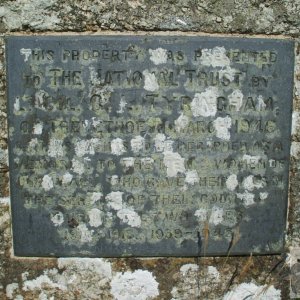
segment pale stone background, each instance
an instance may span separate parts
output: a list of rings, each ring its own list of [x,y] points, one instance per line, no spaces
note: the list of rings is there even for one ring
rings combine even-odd
[[[289,299],[300,295],[300,59],[300,45],[296,43],[295,88],[291,158],[291,178],[289,218],[286,253],[281,256],[214,258],[200,258],[112,259],[44,259],[40,258],[22,259],[12,257],[9,202],[7,150],[5,53],[4,40],[5,35],[15,33],[32,35],[51,32],[56,34],[75,32],[86,34],[104,33],[108,31],[148,31],[155,32],[168,30],[181,32],[188,31],[207,33],[261,35],[280,35],[293,38],[298,42],[300,35],[300,0],[180,0],[103,0],[0,0],[0,186],[0,299],[52,299],[118,299],[122,300],[169,299],[177,300],[212,299]]]

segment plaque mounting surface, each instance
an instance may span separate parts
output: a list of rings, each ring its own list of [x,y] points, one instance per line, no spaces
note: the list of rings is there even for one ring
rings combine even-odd
[[[293,43],[287,40],[173,36],[70,36],[56,37],[8,37],[7,44],[9,147],[13,230],[15,255],[24,256],[182,256],[219,255],[234,254],[250,254],[280,253],[283,247],[286,220],[293,71]]]

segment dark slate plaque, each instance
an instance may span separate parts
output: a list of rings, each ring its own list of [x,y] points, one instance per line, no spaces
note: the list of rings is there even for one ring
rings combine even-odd
[[[260,254],[280,253],[283,248],[286,222],[293,71],[293,42],[287,40],[174,36],[42,36],[38,37],[11,37],[7,39],[9,143],[13,229],[15,255],[23,256],[178,256]]]

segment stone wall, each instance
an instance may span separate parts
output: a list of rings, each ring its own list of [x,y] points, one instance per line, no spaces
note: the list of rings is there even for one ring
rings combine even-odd
[[[113,0],[109,1],[91,0],[2,0],[0,4],[0,187],[0,299],[7,299],[137,299],[177,299],[289,299],[300,295],[300,107],[300,45],[297,43],[300,35],[300,0],[294,0],[229,0],[225,1],[167,0],[156,1],[142,0]],[[289,218],[286,250],[285,254],[272,256],[205,258],[149,258],[145,259],[129,258],[124,259],[58,258],[18,258],[13,256],[12,249],[7,147],[7,126],[5,56],[5,36],[13,34],[25,34],[29,35],[78,33],[83,34],[111,34],[124,31],[143,32],[175,31],[179,33],[189,32],[215,34],[254,35],[279,35],[292,38],[296,40],[295,81],[290,175]]]

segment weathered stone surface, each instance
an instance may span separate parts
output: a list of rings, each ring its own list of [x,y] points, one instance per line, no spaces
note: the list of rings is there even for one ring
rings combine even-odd
[[[22,0],[14,1],[2,0],[0,6],[0,31],[8,35],[12,30],[22,34],[32,34],[43,31],[67,31],[104,30],[108,28],[125,31],[129,29],[135,30],[158,31],[166,29],[183,31],[190,30],[215,33],[243,33],[280,34],[298,37],[300,16],[299,1],[290,0],[278,1],[246,1],[242,0],[228,1],[163,1],[77,1],[70,0],[58,1],[42,1]],[[137,270],[146,270],[153,275],[146,277],[148,282],[153,284],[152,276],[158,282],[159,296],[150,296],[148,290],[141,289],[135,284],[135,292],[130,293],[133,299],[142,299],[146,297],[154,299],[223,299],[231,290],[230,299],[246,297],[250,298],[257,293],[257,299],[263,299],[264,295],[278,299],[289,299],[296,296],[297,288],[296,284],[299,277],[296,267],[291,274],[288,267],[297,264],[297,256],[294,252],[288,255],[293,259],[286,261],[284,257],[275,256],[249,257],[187,259],[178,258],[168,259],[111,259],[112,272],[128,272],[122,282],[130,284],[130,278],[135,278]],[[115,298],[105,280],[101,281],[102,275],[95,275],[98,266],[91,260],[89,264],[78,264],[84,259],[76,258],[77,264],[64,266],[55,259],[22,259],[11,256],[11,236],[8,198],[0,198],[0,299],[52,299],[100,299],[102,294],[104,299]],[[297,121],[292,137],[291,176],[291,190],[290,194],[288,244],[298,248],[300,244],[299,158],[300,152],[299,125]],[[3,38],[1,38],[0,69],[1,78],[0,91],[0,149],[7,149],[5,77]],[[294,113],[300,112],[299,90],[300,76],[299,51],[297,51],[295,70],[295,92]],[[7,172],[0,171],[0,190],[4,197],[9,195]],[[53,274],[57,270],[68,283],[67,290],[58,288],[53,284],[58,282],[58,276]],[[215,279],[209,278],[208,266],[215,267],[220,274],[220,281],[215,285]],[[24,291],[25,282],[40,278],[45,273],[44,281],[40,286],[32,284],[28,290]],[[203,273],[197,274],[193,267],[189,270],[187,264],[198,264]],[[71,284],[76,277],[83,279],[75,285]],[[94,280],[95,285],[88,286],[89,280]],[[289,292],[290,278],[292,278],[291,295]],[[128,289],[124,288],[124,295],[128,297]],[[48,273],[50,269],[55,269],[53,273]],[[207,292],[199,294],[200,289]],[[186,272],[181,272],[181,266]],[[48,277],[51,282],[45,282]],[[196,275],[199,280],[194,281]],[[106,279],[111,282],[110,276]],[[190,284],[186,277],[190,278]]]
[[[31,1],[19,0],[17,1],[4,1],[0,10],[0,15],[2,22],[0,27],[1,31],[45,31],[49,30],[62,31],[113,30],[135,30],[158,31],[165,30],[198,31],[216,33],[279,34],[299,36],[299,13],[300,5],[298,1],[289,0],[279,1],[244,1],[213,1],[201,2],[192,0],[178,1],[149,1],[145,0],[135,1],[99,1],[79,1],[37,0]]]

